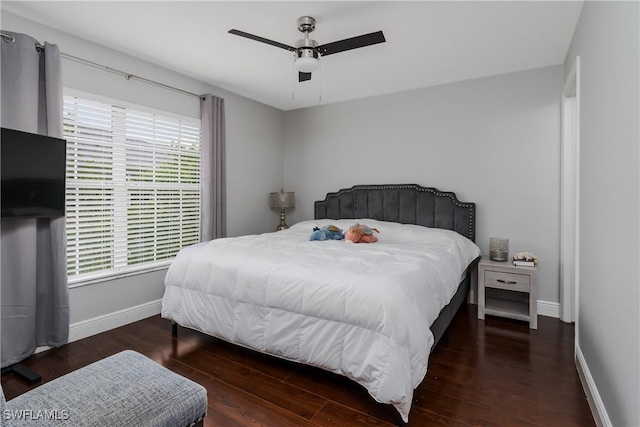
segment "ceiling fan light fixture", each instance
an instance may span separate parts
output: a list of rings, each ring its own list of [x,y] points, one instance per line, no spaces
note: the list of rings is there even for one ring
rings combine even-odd
[[[319,56],[318,52],[314,49],[308,49],[302,48],[297,50],[296,54],[296,58],[294,62],[294,67],[297,71],[306,73],[310,73],[318,70],[319,66]]]

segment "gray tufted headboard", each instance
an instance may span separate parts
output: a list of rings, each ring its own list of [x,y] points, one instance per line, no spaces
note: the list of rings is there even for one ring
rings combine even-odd
[[[414,184],[389,184],[387,185],[359,185],[327,194],[325,200],[315,201],[315,219],[353,219],[364,218],[418,225],[435,228],[440,228],[453,230],[475,242],[475,203],[460,203],[453,192],[442,192],[434,188],[429,188]]]

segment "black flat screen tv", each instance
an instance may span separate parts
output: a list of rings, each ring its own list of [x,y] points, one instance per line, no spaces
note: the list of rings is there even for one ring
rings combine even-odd
[[[19,131],[1,127],[0,143],[1,175],[0,211],[2,219],[39,218],[50,218],[61,217],[65,215],[65,179],[66,157],[66,141],[62,139]]]

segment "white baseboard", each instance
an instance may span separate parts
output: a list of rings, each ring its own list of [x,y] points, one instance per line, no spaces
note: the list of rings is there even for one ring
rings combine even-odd
[[[85,338],[131,323],[159,314],[161,311],[161,299],[153,301],[103,315],[71,324],[69,334],[69,342],[76,341]]]
[[[549,317],[558,318],[560,317],[560,304],[556,302],[552,302],[539,300],[537,302],[537,307],[538,315]]]
[[[612,424],[589,369],[579,346],[576,347],[575,361],[577,370],[584,390],[595,422],[598,427],[612,427]]]
[[[74,323],[70,325],[69,337],[68,342],[72,342],[98,334],[131,323],[153,316],[161,312],[161,299],[153,301],[103,315],[90,319]],[[51,349],[52,347],[46,346],[42,346],[35,349],[35,354]]]

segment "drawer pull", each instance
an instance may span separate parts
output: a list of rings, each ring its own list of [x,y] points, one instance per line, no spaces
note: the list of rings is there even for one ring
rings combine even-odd
[[[518,282],[514,281],[500,279],[497,279],[498,282],[505,284],[515,284]]]

